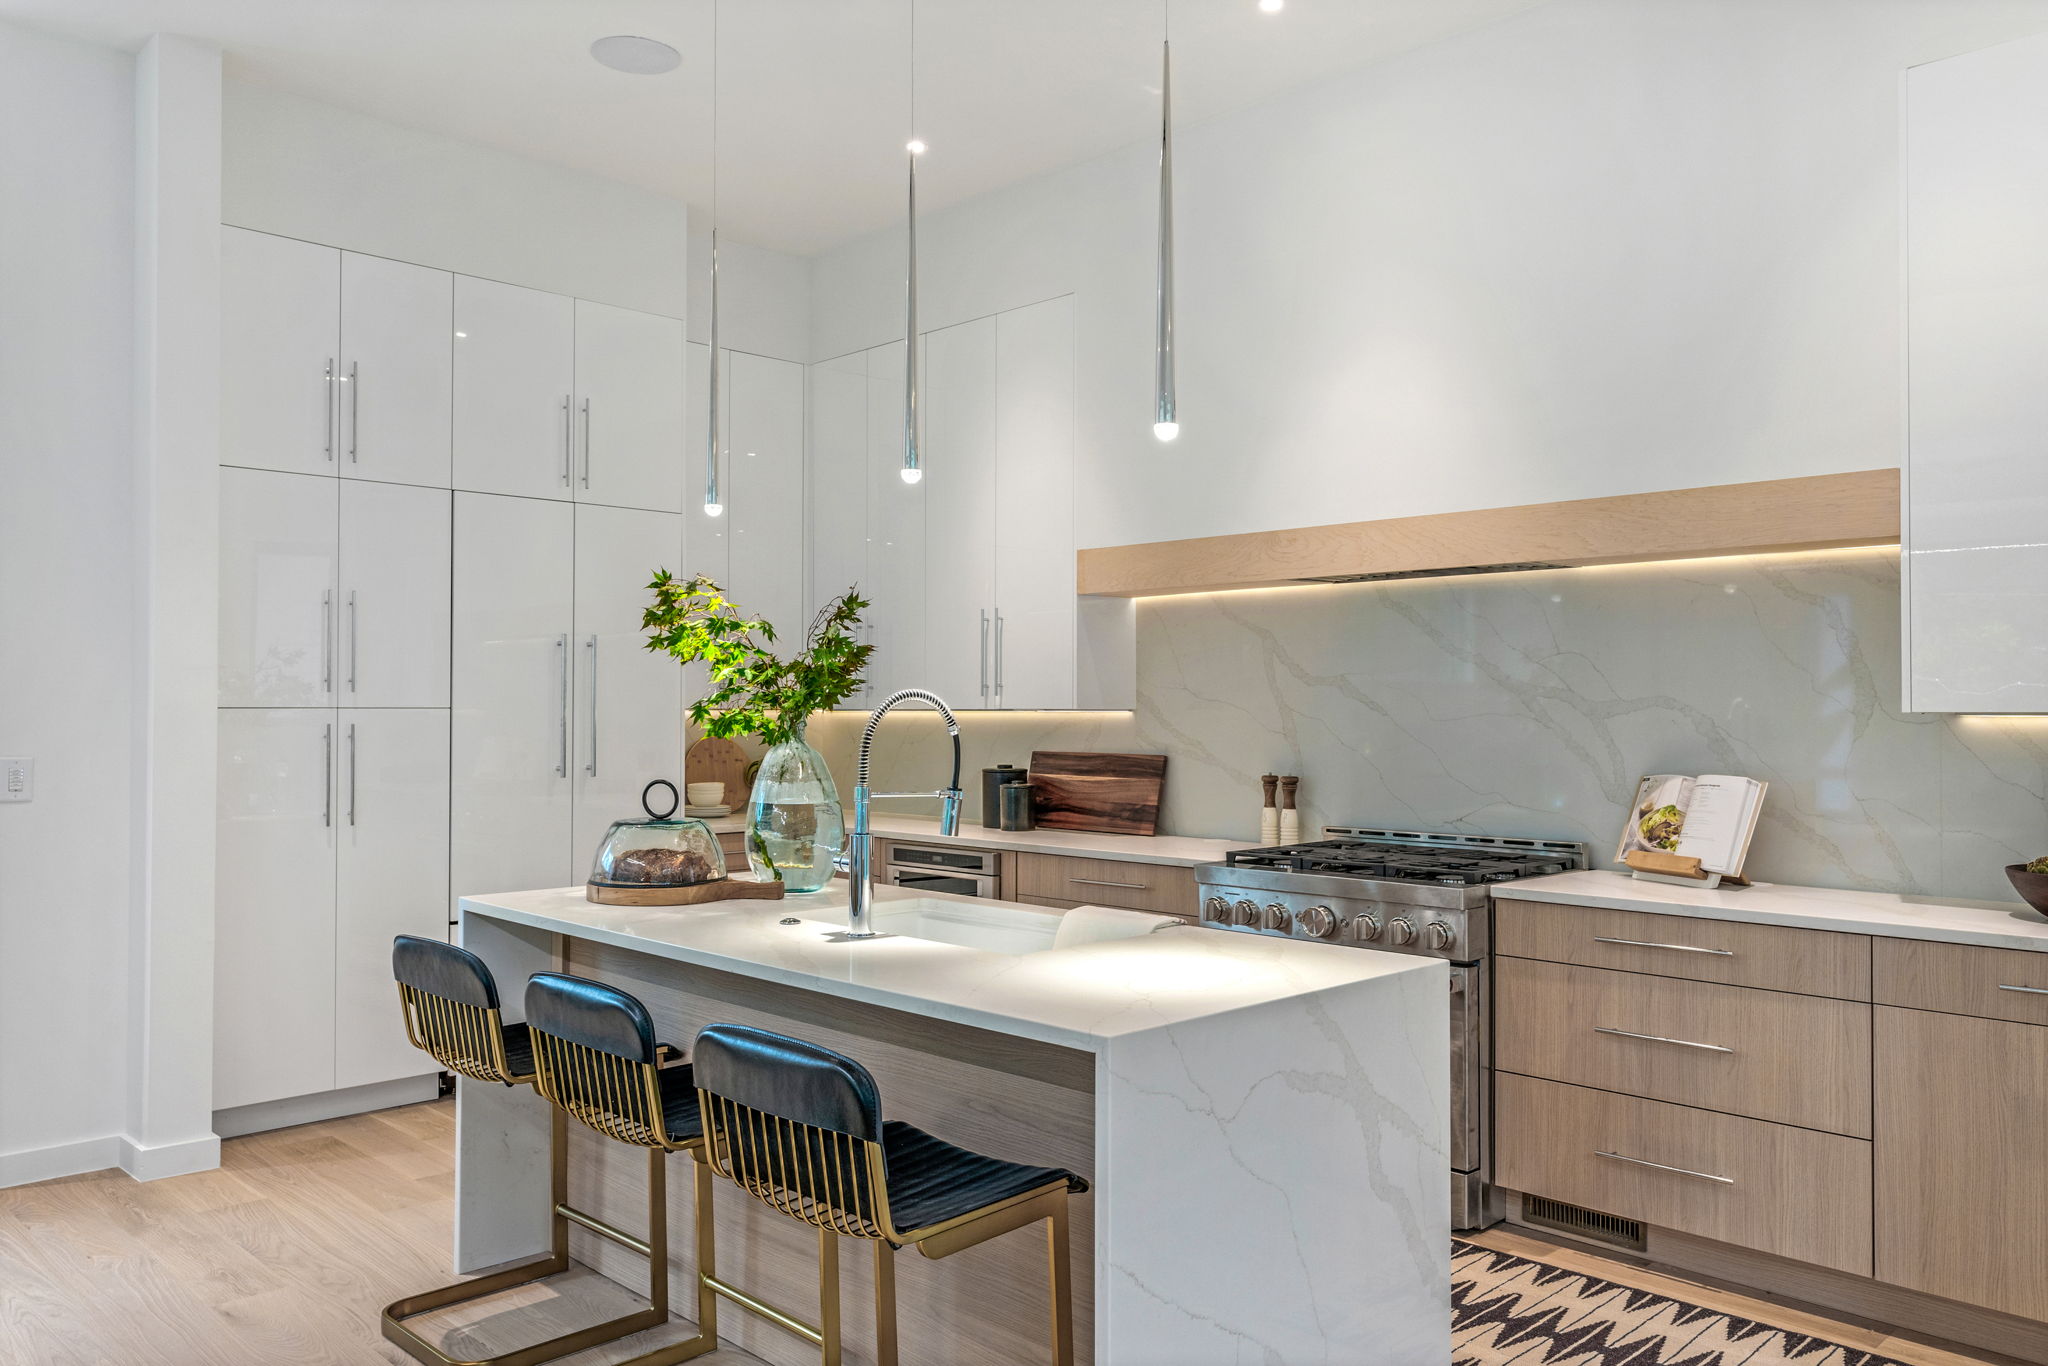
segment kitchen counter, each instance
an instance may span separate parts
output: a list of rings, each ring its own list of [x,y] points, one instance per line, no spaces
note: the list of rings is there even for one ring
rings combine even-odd
[[[1037,829],[1026,831],[1001,831],[963,822],[956,837],[941,836],[937,818],[892,815],[878,811],[871,818],[874,837],[1003,850],[1188,867],[1223,860],[1230,850],[1258,847],[1258,840],[1249,838],[1233,840],[1174,836],[1135,836]],[[744,817],[738,813],[706,822],[714,833],[736,833],[744,829]]]
[[[1640,880],[1621,872],[1594,869],[1520,880],[1493,889],[1498,898],[1585,906],[2014,949],[2048,951],[2048,919],[2022,903],[1947,899],[1904,894],[1765,884],[1707,889]]]
[[[1189,1366],[1257,1359],[1441,1366],[1449,1347],[1447,967],[1437,960],[1216,932],[1126,910],[1068,912],[878,886],[875,940],[833,941],[847,919],[845,883],[813,894],[679,909],[593,906],[578,887],[463,898],[461,939],[507,983],[551,966],[618,983],[647,1002],[662,1036],[680,1044],[711,1019],[761,1024],[846,1049],[875,1071],[891,1115],[1016,1161],[1062,1162],[1092,1178],[1074,1219],[1079,1362]],[[462,1081],[458,1115],[457,1266],[471,1270],[538,1251],[546,1241],[545,1105],[529,1092]],[[995,1333],[987,1359],[1040,1359],[1044,1240],[1015,1235],[925,1272],[921,1258],[898,1258],[899,1277],[930,1276],[941,1318],[914,1320],[925,1294],[904,1280],[904,1364],[963,1360],[981,1350],[948,1334]],[[719,1189],[720,1255],[778,1278],[813,1275],[814,1255],[728,1186]],[[815,1362],[815,1349],[736,1312],[719,1321],[735,1343],[775,1363]],[[571,1182],[604,1177],[606,1157],[597,1138],[577,1139]],[[687,1305],[689,1239],[673,1237],[678,1305]],[[862,1304],[866,1257],[848,1258],[847,1303]],[[1016,1315],[1019,1338],[975,1321],[982,1313]],[[676,1194],[671,1227],[690,1216],[687,1193]],[[608,1251],[591,1244],[588,1259],[609,1275]]]

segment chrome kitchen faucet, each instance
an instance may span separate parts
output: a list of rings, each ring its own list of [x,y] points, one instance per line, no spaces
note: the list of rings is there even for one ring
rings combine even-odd
[[[958,721],[945,702],[929,690],[910,688],[894,692],[873,711],[865,726],[860,743],[854,795],[854,821],[846,854],[837,862],[848,872],[850,887],[848,930],[831,938],[853,940],[879,937],[870,925],[873,896],[872,863],[869,804],[879,798],[938,797],[942,802],[941,835],[956,836],[963,793],[960,784],[962,753]],[[912,700],[925,702],[942,715],[951,737],[953,753],[951,784],[939,790],[877,793],[870,790],[870,754],[873,740],[882,718],[900,704]]]

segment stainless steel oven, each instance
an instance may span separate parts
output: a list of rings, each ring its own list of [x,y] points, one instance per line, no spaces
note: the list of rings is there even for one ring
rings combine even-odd
[[[997,852],[948,846],[926,846],[892,843],[884,870],[885,882],[901,887],[985,898],[996,898],[999,893],[999,866]]]

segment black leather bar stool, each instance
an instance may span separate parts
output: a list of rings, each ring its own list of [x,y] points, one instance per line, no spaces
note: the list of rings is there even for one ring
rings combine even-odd
[[[394,940],[392,963],[410,1042],[459,1075],[509,1086],[536,1083],[538,1076],[530,1026],[525,1023],[503,1023],[496,984],[487,966],[471,952],[438,940],[401,935]],[[404,1320],[429,1312],[496,1295],[569,1270],[568,1221],[595,1222],[567,1206],[567,1135],[565,1111],[553,1107],[550,1136],[550,1198],[552,1231],[550,1252],[494,1273],[394,1301],[381,1312],[383,1337],[428,1366],[534,1366],[666,1322],[667,1276],[660,1275],[660,1308],[640,1311],[490,1358],[458,1360],[416,1333]],[[684,1360],[684,1356],[640,1357],[646,1363]],[[710,1349],[708,1342],[688,1355]]]
[[[819,1229],[820,1322],[813,1326],[718,1279],[707,1267],[699,1279],[717,1293],[818,1345],[824,1366],[841,1364],[837,1239],[845,1235],[874,1243],[878,1366],[894,1366],[898,1358],[893,1253],[909,1245],[935,1260],[1038,1221],[1048,1221],[1052,1356],[1055,1366],[1072,1366],[1073,1357],[1068,1195],[1088,1190],[1087,1181],[1068,1171],[1007,1162],[959,1148],[901,1121],[882,1121],[879,1089],[869,1072],[849,1056],[756,1028],[719,1024],[699,1033],[694,1060],[710,1165],[776,1211]]]
[[[565,974],[544,972],[530,978],[524,998],[538,1091],[566,1115],[613,1140],[648,1150],[648,1235],[644,1240],[557,1201],[555,1214],[649,1259],[649,1308],[634,1317],[642,1329],[668,1322],[669,1306],[666,1157],[676,1151],[692,1153],[697,1264],[699,1272],[697,1336],[620,1362],[614,1366],[670,1366],[716,1349],[716,1299],[701,1278],[715,1269],[710,1167],[702,1160],[704,1143],[693,1070],[672,1047],[657,1043],[650,1014],[636,997],[605,984]]]

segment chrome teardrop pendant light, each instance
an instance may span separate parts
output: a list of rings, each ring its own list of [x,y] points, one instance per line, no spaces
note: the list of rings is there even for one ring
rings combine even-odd
[[[1160,442],[1170,442],[1179,435],[1174,350],[1173,233],[1171,101],[1170,0],[1162,4],[1163,17],[1158,229],[1156,279],[1155,408],[1154,435]]]
[[[907,157],[906,363],[903,460],[900,475],[905,484],[917,484],[923,477],[918,436],[918,366],[916,168],[918,156],[926,149],[916,127],[916,2],[910,0],[909,86],[910,138],[906,145]]]
[[[709,303],[709,392],[707,405],[706,472],[704,511],[707,516],[718,518],[724,511],[720,486],[721,444],[720,437],[719,265],[718,240],[718,3],[714,0],[712,11],[713,29],[711,55],[711,249]]]

